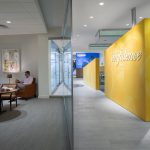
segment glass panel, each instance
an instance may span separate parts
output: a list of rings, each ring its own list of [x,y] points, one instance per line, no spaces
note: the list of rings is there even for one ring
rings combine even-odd
[[[70,91],[71,89],[71,63],[72,65],[71,60],[71,53],[69,52],[65,52],[64,55],[64,82],[67,87],[67,89],[68,87]]]
[[[69,39],[65,41],[64,44],[64,63],[64,82],[68,89],[70,93],[68,93],[68,96],[64,96],[64,102],[66,118],[67,126],[68,135],[69,143],[69,150],[72,150],[73,148],[73,79],[73,72],[72,65],[73,67],[72,54],[71,41],[71,37],[72,21],[72,2],[71,0],[66,0],[67,4],[67,11],[66,15],[64,28],[63,33],[64,38],[65,38]]]
[[[66,138],[67,148],[64,149],[67,150],[72,150],[73,148],[73,104],[72,79],[72,57],[71,38],[71,23],[72,17],[71,19],[72,13],[71,7],[72,5],[72,1],[70,0],[65,0],[65,4],[66,8],[64,23],[62,35],[63,38],[58,40],[52,40],[50,46],[51,62],[50,60],[51,72],[51,96],[58,96],[63,98],[64,110],[65,124]]]
[[[64,49],[64,81],[65,85],[68,89],[68,95],[66,96],[64,96],[64,102],[66,118],[67,124],[68,136],[70,149],[73,148],[73,101],[72,84],[72,78],[73,74],[72,69],[72,54],[71,43],[68,39],[69,42],[68,43]]]
[[[56,83],[55,82],[55,53],[51,53],[51,91],[54,91]]]
[[[51,58],[50,56],[51,60],[50,58],[51,62],[50,60],[51,70],[51,93],[52,93],[56,90],[60,83],[60,54],[58,50],[59,49],[57,45],[56,45],[54,41],[49,41],[51,42],[50,46],[51,44],[50,50],[50,54]]]
[[[64,40],[51,40],[50,48],[51,62],[50,60],[51,68],[51,96],[58,96],[63,98],[64,102],[64,113],[66,120],[66,126],[65,124],[67,135],[67,143],[68,149],[66,150],[71,150],[71,149],[73,146],[73,108],[72,89],[72,54],[71,43],[70,39],[66,40],[66,39]],[[59,44],[59,48],[58,46]]]
[[[60,77],[59,79],[60,73],[60,66],[59,57],[59,53],[57,51],[56,56],[56,74],[55,72],[56,78],[56,85],[58,86],[60,83]]]

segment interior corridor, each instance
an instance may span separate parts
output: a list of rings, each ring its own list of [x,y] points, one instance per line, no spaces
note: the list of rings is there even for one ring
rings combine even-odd
[[[83,80],[79,79],[74,79],[74,142],[75,150],[150,150],[150,123],[144,122],[132,114],[110,100],[105,97],[104,93],[100,91],[96,91],[89,87],[84,84]]]

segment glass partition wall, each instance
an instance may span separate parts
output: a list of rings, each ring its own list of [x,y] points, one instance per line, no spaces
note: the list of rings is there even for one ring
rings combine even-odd
[[[66,123],[68,135],[69,149],[74,149],[73,141],[73,68],[72,70],[73,62],[72,55],[71,40],[72,22],[72,0],[66,0],[67,7],[65,15],[65,19],[64,23],[63,34],[64,40],[66,36],[67,39],[68,37],[68,40],[64,42],[64,51],[63,49],[64,55],[64,59],[65,57],[64,64],[64,68],[65,66],[64,73],[64,82],[67,87],[70,91],[71,92],[67,95],[69,96],[64,96],[64,104],[66,120]],[[66,69],[67,68],[69,69]]]
[[[71,91],[71,80],[72,72],[71,74],[72,64],[72,60],[71,49],[71,45],[70,40],[69,42],[64,49],[64,83],[67,88]],[[69,92],[68,95],[70,95]]]
[[[54,93],[56,89],[57,89],[61,82],[62,79],[61,76],[60,72],[61,74],[60,68],[61,70],[60,66],[61,67],[60,63],[60,59],[61,55],[60,50],[53,40],[48,42],[51,42],[51,46],[50,50],[51,49],[50,59],[51,63],[50,61],[51,65],[51,93]]]
[[[61,97],[63,100],[64,106],[65,126],[66,136],[67,148],[64,150],[73,150],[73,90],[72,71],[72,54],[71,41],[72,13],[72,1],[70,0],[65,0],[66,6],[66,10],[64,19],[64,23],[62,33],[62,37],[58,39],[49,40],[50,44],[49,50],[50,52],[50,60],[51,80],[50,84],[51,94],[50,96]]]
[[[50,40],[49,42],[50,47],[49,50],[50,54],[51,76],[50,88],[51,90],[51,96],[66,96],[71,95],[71,63],[72,65],[71,56],[71,45],[70,40]]]
[[[69,40],[67,45],[64,48],[64,83],[67,88],[69,92],[68,91],[68,95],[64,96],[64,104],[66,120],[67,129],[69,142],[70,148],[73,149],[73,77],[72,64],[73,60],[72,62],[72,56],[71,41]]]
[[[66,132],[66,136],[68,149],[65,150],[71,150],[73,146],[73,109],[72,82],[72,54],[71,43],[70,39],[66,40],[67,39],[63,40],[49,40],[50,46],[49,50],[50,56],[50,70],[51,74],[50,78],[52,79],[50,81],[51,95],[49,96],[54,97],[61,97],[63,101],[64,107],[64,111]],[[58,46],[59,44],[59,48]]]

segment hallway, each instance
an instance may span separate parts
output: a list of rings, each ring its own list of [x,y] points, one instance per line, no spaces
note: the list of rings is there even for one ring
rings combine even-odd
[[[96,91],[85,85],[81,79],[74,79],[74,140],[75,150],[150,150],[150,123],[144,122],[132,114],[105,97],[104,93],[100,91]]]

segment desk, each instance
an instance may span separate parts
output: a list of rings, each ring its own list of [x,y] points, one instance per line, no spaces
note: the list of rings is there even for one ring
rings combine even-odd
[[[11,105],[12,101],[14,101],[13,97],[12,99],[12,94],[15,93],[15,95],[18,90],[16,89],[8,90],[0,89],[0,113],[2,110],[2,103],[4,99],[3,99],[2,95],[4,94],[8,94],[8,98],[7,96],[8,100],[10,100],[10,108],[11,110]],[[17,105],[17,97],[15,97],[16,103],[16,107]]]

